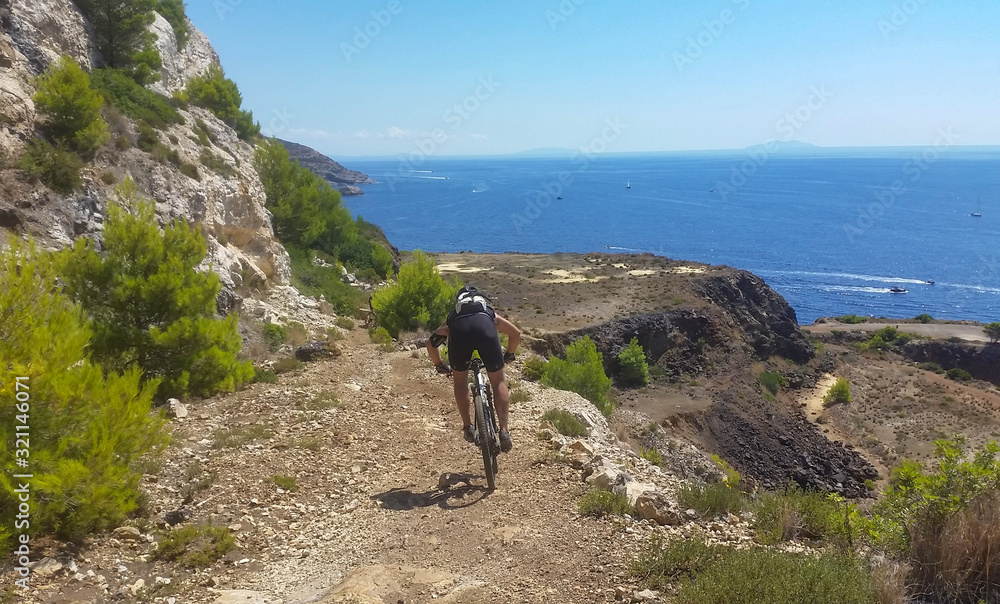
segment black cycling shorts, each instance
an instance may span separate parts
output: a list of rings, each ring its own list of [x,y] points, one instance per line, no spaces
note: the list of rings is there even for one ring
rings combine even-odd
[[[496,327],[492,318],[483,312],[456,318],[449,324],[449,342],[448,354],[451,367],[458,371],[468,371],[474,350],[478,352],[488,372],[499,371],[504,365],[502,347]]]

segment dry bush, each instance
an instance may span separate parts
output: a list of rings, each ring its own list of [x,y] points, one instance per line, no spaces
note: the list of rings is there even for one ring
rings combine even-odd
[[[906,604],[910,601],[907,595],[906,578],[909,572],[909,566],[882,556],[877,556],[872,563],[872,570],[873,580],[879,604]]]
[[[992,597],[1000,592],[1000,492],[988,491],[973,498],[966,507],[948,517],[942,522],[926,521],[916,523],[912,530],[911,555],[913,562],[913,580],[921,586],[921,592],[934,595],[939,601],[958,602],[993,601]]]

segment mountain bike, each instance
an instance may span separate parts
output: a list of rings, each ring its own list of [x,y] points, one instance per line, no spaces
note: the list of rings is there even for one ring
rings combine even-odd
[[[476,443],[481,449],[488,488],[491,491],[495,489],[495,477],[498,471],[498,455],[500,451],[499,438],[499,429],[493,399],[493,395],[489,380],[484,371],[485,367],[481,359],[473,358],[470,363],[470,373],[469,384],[472,397],[474,418],[474,426],[476,433]]]

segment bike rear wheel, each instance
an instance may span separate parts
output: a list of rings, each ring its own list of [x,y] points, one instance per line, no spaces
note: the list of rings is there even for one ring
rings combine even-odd
[[[491,423],[484,408],[484,402],[482,396],[477,395],[474,399],[476,422],[476,428],[479,435],[479,443],[482,453],[484,469],[486,476],[489,490],[495,490],[496,460],[496,456],[493,450],[495,437]]]

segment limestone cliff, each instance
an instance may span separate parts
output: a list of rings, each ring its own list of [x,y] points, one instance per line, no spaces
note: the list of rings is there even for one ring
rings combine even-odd
[[[198,167],[198,179],[183,175],[172,163],[160,161],[135,147],[106,144],[83,171],[84,186],[77,194],[59,195],[38,184],[27,183],[9,161],[0,171],[0,245],[7,232],[31,234],[49,247],[62,247],[81,235],[100,238],[105,205],[116,184],[129,175],[138,183],[141,193],[154,200],[161,223],[179,217],[202,225],[209,251],[205,263],[218,273],[228,290],[245,285],[273,285],[289,283],[290,272],[289,256],[274,236],[263,188],[252,163],[253,146],[238,139],[234,130],[205,110],[193,107],[180,111],[184,121],[158,133],[159,139],[186,163]],[[20,156],[26,142],[36,134],[36,115],[33,102],[34,78],[61,54],[67,54],[86,68],[101,66],[101,58],[94,45],[92,28],[70,0],[0,0],[0,155],[7,160]],[[163,58],[162,79],[151,87],[162,94],[183,88],[187,80],[218,63],[218,57],[207,38],[189,22],[190,40],[179,50],[171,26],[159,14],[150,28],[157,36],[156,45]],[[112,137],[136,142],[136,126],[128,119],[109,119]],[[198,119],[207,127],[212,143],[207,147],[199,145],[193,129]],[[200,159],[207,151],[218,159],[211,170]]]

